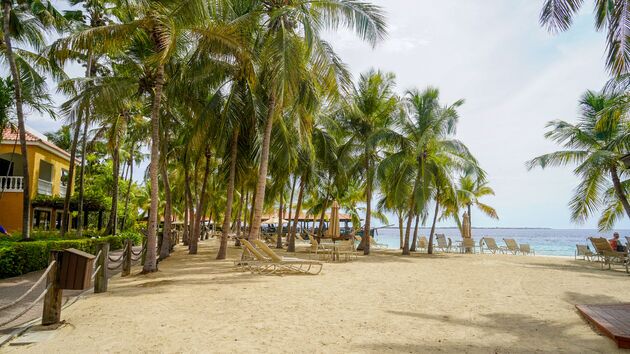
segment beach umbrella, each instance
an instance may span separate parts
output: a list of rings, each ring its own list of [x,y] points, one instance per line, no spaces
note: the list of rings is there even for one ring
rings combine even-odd
[[[463,216],[462,229],[462,237],[465,238],[470,238],[472,237],[471,230],[470,218],[467,212],[464,212]]]
[[[275,225],[280,223],[280,221],[283,225],[288,223],[289,222],[285,219],[279,220],[280,219],[276,216],[270,218],[267,220],[263,222],[266,224],[273,224]]]
[[[332,203],[329,225],[329,229],[327,231],[328,236],[332,238],[336,238],[340,237],[340,228],[339,211],[340,207],[337,201],[333,201],[333,205]]]

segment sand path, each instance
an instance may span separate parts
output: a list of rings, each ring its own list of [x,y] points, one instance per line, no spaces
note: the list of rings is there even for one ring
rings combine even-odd
[[[469,352],[473,353],[590,352],[612,353],[618,351],[612,341],[594,332],[576,312],[574,303],[630,302],[630,278],[625,272],[603,271],[582,261],[556,258],[491,255],[417,255],[405,258],[393,254],[381,253],[348,263],[326,264],[319,276],[261,276],[234,271],[231,261],[215,261],[216,241],[210,240],[200,244],[200,254],[189,256],[181,246],[171,257],[160,265],[160,272],[149,275],[113,279],[108,293],[89,295],[64,311],[62,318],[68,322],[48,341],[27,346],[4,346],[2,352],[232,352]],[[235,259],[241,250],[230,248],[230,258]]]

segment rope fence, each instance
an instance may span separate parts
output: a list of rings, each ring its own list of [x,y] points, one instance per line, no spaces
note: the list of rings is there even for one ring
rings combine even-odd
[[[4,310],[17,304],[23,300],[25,298],[32,292],[33,292],[35,288],[39,286],[44,279],[46,279],[46,277],[52,268],[56,263],[56,261],[52,261],[49,265],[45,271],[35,283],[22,295],[11,303],[4,305],[0,307],[0,311]]]
[[[47,294],[50,289],[52,285],[53,284],[49,284],[43,292],[24,309],[20,312],[7,320],[0,322],[0,327],[10,323],[14,321],[23,315],[36,305],[39,301],[43,299],[43,297]]]

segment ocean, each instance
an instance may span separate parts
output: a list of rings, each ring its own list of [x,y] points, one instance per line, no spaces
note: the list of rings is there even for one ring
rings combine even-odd
[[[593,236],[598,236],[612,238],[613,231],[601,233],[596,230],[582,229],[526,229],[476,228],[472,230],[473,237],[477,243],[484,236],[494,237],[497,242],[500,246],[505,245],[502,238],[513,238],[519,243],[528,243],[537,255],[562,256],[574,256],[576,244],[587,244],[592,250],[593,248],[588,241],[587,238]],[[398,228],[383,228],[376,230],[375,238],[377,242],[387,244],[389,249],[398,249],[400,245]],[[455,228],[438,228],[436,233],[444,234],[455,242],[457,240],[461,240],[459,230]],[[620,234],[623,243],[625,243],[625,236],[630,236],[630,230],[614,230]],[[419,236],[428,236],[431,230],[424,227],[419,230]],[[413,236],[413,231],[412,229],[411,239]]]

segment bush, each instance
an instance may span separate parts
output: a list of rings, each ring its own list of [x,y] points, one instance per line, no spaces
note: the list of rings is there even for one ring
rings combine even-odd
[[[107,242],[110,244],[110,250],[117,250],[122,248],[124,243],[124,239],[129,238],[133,240],[134,245],[140,245],[143,241],[143,235],[136,233],[126,232],[117,236],[106,236],[86,238],[76,238],[61,240],[53,236],[47,239],[37,238],[40,240],[25,242],[5,242],[0,245],[0,279],[24,274],[30,272],[46,268],[48,264],[49,254],[51,250],[60,250],[73,248],[96,255],[96,244]]]

